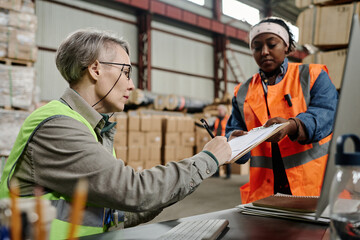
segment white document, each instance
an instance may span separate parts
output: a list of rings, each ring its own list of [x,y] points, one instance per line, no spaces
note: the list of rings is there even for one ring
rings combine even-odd
[[[232,153],[231,160],[228,160],[232,162],[238,159],[267,139],[269,138],[277,132],[288,124],[288,122],[284,122],[286,123],[274,124],[265,128],[266,127],[261,127],[255,128],[250,131],[245,135],[237,137],[228,142],[232,150]]]

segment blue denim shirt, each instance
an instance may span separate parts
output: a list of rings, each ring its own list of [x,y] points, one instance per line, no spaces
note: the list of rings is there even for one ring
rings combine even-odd
[[[335,87],[331,81],[328,74],[322,70],[310,91],[310,103],[306,111],[295,116],[303,122],[308,138],[306,141],[299,143],[305,144],[317,142],[331,133],[333,128],[338,98],[338,93]],[[226,136],[228,139],[232,131],[237,130],[248,130],[244,121],[241,116],[235,96],[232,100],[232,113],[227,123],[226,130]],[[286,57],[281,67],[281,71],[276,80],[275,84],[279,83],[285,75],[288,65],[288,61]],[[251,157],[250,152],[236,162],[238,163],[244,163]]]

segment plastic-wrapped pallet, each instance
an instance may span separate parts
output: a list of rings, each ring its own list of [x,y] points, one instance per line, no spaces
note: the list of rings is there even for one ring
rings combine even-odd
[[[33,96],[35,84],[35,71],[33,67],[28,67],[5,65],[0,65],[0,106],[7,107],[11,107],[23,109],[27,110],[31,110],[33,106],[33,102],[34,96]]]
[[[1,131],[0,138],[0,156],[7,156],[9,155],[17,136],[20,129],[24,121],[30,114],[30,112],[23,111],[19,111],[0,109],[0,133]]]

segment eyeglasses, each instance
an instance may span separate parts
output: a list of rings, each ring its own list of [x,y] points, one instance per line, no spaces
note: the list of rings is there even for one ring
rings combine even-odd
[[[117,63],[109,62],[104,62],[100,61],[99,63],[104,64],[113,65],[117,65],[122,66],[121,72],[122,70],[129,81],[131,77],[132,67],[130,64]],[[129,67],[129,70],[128,71],[124,71],[124,66]]]

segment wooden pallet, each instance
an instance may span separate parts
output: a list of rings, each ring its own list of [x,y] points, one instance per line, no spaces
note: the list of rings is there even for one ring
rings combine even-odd
[[[33,67],[33,62],[25,60],[17,59],[7,58],[1,57],[0,60],[0,64],[2,64],[14,66],[18,66]]]

